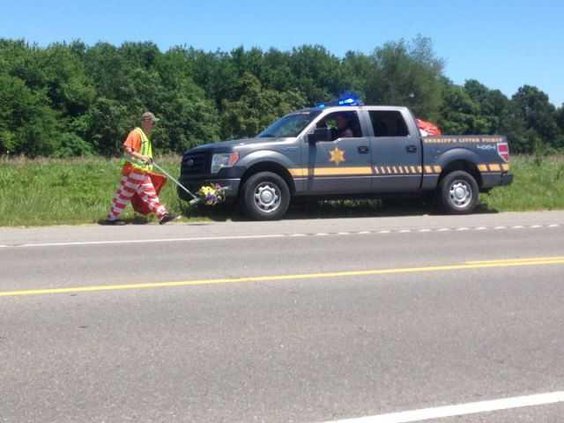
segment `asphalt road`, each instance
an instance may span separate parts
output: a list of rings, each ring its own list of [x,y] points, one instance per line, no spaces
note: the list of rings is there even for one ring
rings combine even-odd
[[[299,220],[264,223],[243,222],[106,227],[90,226],[0,230],[0,422],[143,422],[328,421],[514,397],[564,391],[564,212],[471,215],[460,217],[432,216]],[[564,401],[551,404],[443,418],[440,422],[558,422],[564,420]]]

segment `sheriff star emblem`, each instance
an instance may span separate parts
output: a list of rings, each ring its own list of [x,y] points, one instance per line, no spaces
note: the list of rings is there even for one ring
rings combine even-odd
[[[335,163],[335,165],[339,165],[340,163],[345,161],[344,153],[345,152],[337,147],[336,146],[333,150],[329,151],[330,157],[329,161]]]

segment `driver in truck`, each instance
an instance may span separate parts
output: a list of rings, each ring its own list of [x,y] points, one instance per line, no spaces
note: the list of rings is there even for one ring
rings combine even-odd
[[[337,114],[335,119],[337,124],[336,139],[340,138],[353,137],[353,132],[350,126],[348,116],[344,113],[340,113],[342,114]]]

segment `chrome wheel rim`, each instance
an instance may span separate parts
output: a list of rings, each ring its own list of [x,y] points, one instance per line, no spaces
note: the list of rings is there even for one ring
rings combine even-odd
[[[265,213],[272,213],[276,211],[280,206],[281,202],[281,192],[278,186],[270,182],[263,182],[258,184],[254,192],[254,202],[258,209]]]
[[[472,188],[466,181],[462,180],[455,180],[451,185],[449,191],[449,199],[451,203],[457,208],[462,209],[468,207],[472,200]]]

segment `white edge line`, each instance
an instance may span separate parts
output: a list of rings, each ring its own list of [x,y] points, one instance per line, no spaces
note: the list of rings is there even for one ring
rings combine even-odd
[[[546,405],[555,403],[564,402],[564,391],[553,392],[492,400],[429,408],[386,414],[341,420],[336,420],[328,423],[406,423],[446,417],[450,417],[503,410],[532,406]]]
[[[161,239],[148,239],[142,240],[138,239],[134,240],[95,241],[58,242],[42,243],[6,244],[0,245],[0,248],[21,248],[69,246],[109,245],[130,244],[156,243],[177,242],[189,242],[206,241],[229,240],[266,239],[290,237],[316,236],[345,235],[350,235],[352,232],[347,232],[329,233],[322,232],[313,234],[278,234],[256,235],[225,236],[211,237],[204,237]],[[471,228],[463,227],[457,228],[421,229],[417,232],[445,232],[454,230],[457,231],[467,231]],[[362,235],[376,233],[379,234],[390,234],[393,230],[380,230],[375,232],[369,231],[363,231],[352,234]],[[403,234],[412,232],[412,229],[400,229],[395,232]],[[497,226],[492,229],[497,230],[507,229],[507,226]],[[521,225],[514,225],[512,229],[522,229],[526,227]],[[546,226],[552,228],[560,227],[559,223]],[[486,227],[479,227],[474,230],[486,230]],[[532,227],[539,227],[539,225],[535,225]]]
[[[218,240],[234,240],[257,239],[279,238],[286,237],[286,235],[280,234],[273,234],[269,235],[256,235],[238,236],[216,237],[205,237],[183,238],[174,238],[135,240],[96,241],[75,242],[31,243],[28,244],[8,245],[8,247],[16,248],[29,247],[43,247],[66,246],[93,245],[132,244],[154,243],[175,242],[209,241]]]

